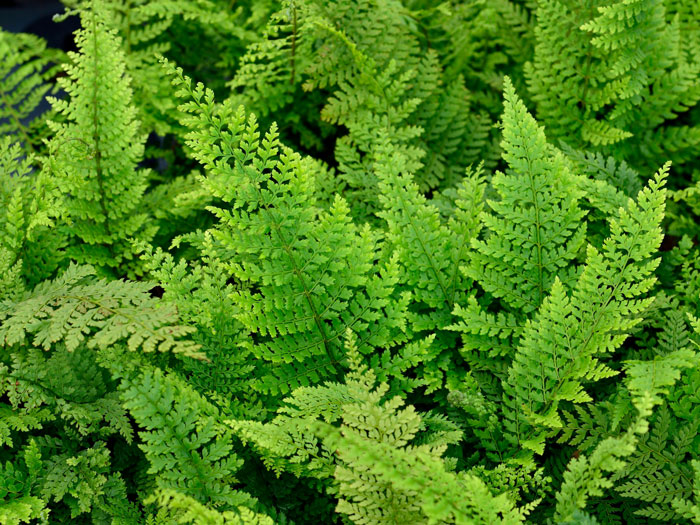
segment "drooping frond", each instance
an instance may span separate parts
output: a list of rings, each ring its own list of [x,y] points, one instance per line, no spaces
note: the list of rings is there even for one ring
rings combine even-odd
[[[95,278],[95,270],[88,266],[78,266],[72,265],[58,278],[52,281],[44,281],[35,288],[14,300],[6,300],[0,303],[0,343],[7,347],[25,344],[29,341],[33,347],[47,349],[61,341],[70,352],[85,342],[92,348],[107,348],[118,342],[124,342],[130,351],[159,352],[171,352],[202,358],[197,345],[183,338],[193,330],[188,327],[175,325],[177,313],[174,307],[159,307],[158,301],[147,292],[153,285],[145,283],[99,280]]]

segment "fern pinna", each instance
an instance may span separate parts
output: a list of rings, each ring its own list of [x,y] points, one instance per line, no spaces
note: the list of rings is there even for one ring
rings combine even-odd
[[[680,0],[177,0],[62,0],[67,10],[55,20],[80,25],[63,50],[53,49],[37,34],[0,32],[0,523],[150,525],[355,523],[360,524],[700,524],[700,263],[699,96],[700,7]]]

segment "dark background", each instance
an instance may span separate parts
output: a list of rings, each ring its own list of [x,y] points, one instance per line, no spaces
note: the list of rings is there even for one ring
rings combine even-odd
[[[60,23],[56,23],[51,19],[54,15],[63,12],[64,8],[60,1],[54,0],[0,0],[0,27],[7,31],[33,33],[46,39],[49,47],[58,48],[65,50],[73,49],[72,32],[79,27],[77,17],[71,17]]]

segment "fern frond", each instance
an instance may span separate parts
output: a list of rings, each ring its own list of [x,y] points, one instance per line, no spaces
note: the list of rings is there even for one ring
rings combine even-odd
[[[492,183],[500,197],[500,201],[488,201],[494,214],[483,214],[483,221],[490,234],[485,241],[473,241],[472,246],[476,251],[465,271],[489,293],[500,298],[509,306],[528,314],[539,307],[557,275],[568,286],[576,277],[569,262],[576,257],[585,238],[584,212],[577,206],[581,193],[574,184],[561,158],[549,154],[543,129],[535,121],[517,96],[510,80],[506,78],[504,91],[505,103],[503,118],[503,157],[510,169],[493,177]]]
[[[159,490],[157,497],[157,501],[161,509],[166,509],[167,515],[164,519],[175,520],[171,523],[201,525],[274,525],[274,521],[268,516],[256,512],[246,507],[241,506],[232,511],[219,512],[204,505],[195,499],[175,490]]]
[[[67,76],[59,78],[58,84],[69,96],[69,100],[54,98],[50,99],[55,110],[65,118],[65,122],[48,122],[54,135],[49,145],[50,155],[48,168],[64,196],[62,206],[70,225],[68,229],[71,240],[70,255],[77,261],[108,268],[125,268],[134,255],[127,239],[134,237],[146,238],[153,233],[145,230],[146,217],[138,210],[146,185],[146,172],[136,166],[143,156],[145,137],[140,135],[135,108],[131,105],[132,93],[119,38],[103,21],[104,12],[99,1],[94,8],[81,14],[83,28],[76,32],[76,41],[79,53],[70,52],[71,64],[64,66]]]
[[[24,151],[28,153],[36,153],[40,147],[43,137],[39,129],[46,115],[38,114],[40,106],[46,95],[56,91],[48,81],[56,74],[57,62],[61,57],[59,52],[47,49],[45,40],[34,35],[22,33],[11,33],[0,29],[0,133],[20,142]]]
[[[250,502],[250,496],[233,489],[232,485],[236,482],[235,473],[242,465],[242,461],[232,450],[231,434],[218,421],[219,411],[177,378],[164,374],[158,369],[146,371],[134,378],[125,378],[120,388],[125,408],[130,412],[142,430],[139,435],[143,441],[141,447],[150,463],[149,474],[155,475],[157,489],[178,491],[204,504],[225,509],[231,509]]]
[[[145,352],[170,352],[203,358],[198,346],[183,338],[193,331],[190,327],[174,325],[178,315],[173,307],[159,307],[158,301],[149,294],[150,284],[120,281],[95,280],[95,270],[90,267],[71,265],[58,279],[41,283],[32,292],[27,292],[16,301],[7,300],[0,304],[0,342],[7,347],[22,345],[28,342],[37,348],[49,349],[61,341],[70,352],[86,342],[89,347],[106,349],[118,342],[124,341],[130,351],[141,350]]]
[[[343,366],[342,338],[350,327],[358,336],[360,351],[365,354],[376,348],[391,346],[402,338],[406,297],[393,304],[392,294],[399,275],[395,262],[378,265],[377,235],[367,227],[359,228],[351,220],[346,202],[338,196],[328,211],[320,211],[313,200],[313,180],[298,155],[280,145],[274,127],[261,139],[255,118],[226,104],[216,108],[212,92],[199,85],[193,88],[181,71],[171,68],[181,96],[190,100],[181,106],[184,121],[189,128],[188,143],[209,174],[204,183],[210,192],[227,204],[221,207],[209,207],[220,223],[208,232],[210,257],[225,252],[229,261],[224,268],[243,285],[232,296],[241,309],[238,318],[248,330],[261,334],[252,351],[269,365],[260,383],[262,391],[275,392],[313,383],[333,375]],[[213,144],[207,137],[218,137]]]
[[[378,147],[375,169],[379,181],[380,199],[383,209],[377,214],[387,222],[387,237],[401,266],[401,283],[411,294],[412,307],[409,314],[413,330],[418,333],[437,333],[438,337],[424,363],[430,367],[437,362],[454,361],[455,356],[449,357],[449,349],[455,346],[455,338],[446,330],[453,321],[452,311],[460,302],[464,302],[472,284],[458,269],[469,262],[469,242],[477,236],[480,226],[478,218],[482,206],[484,186],[479,169],[476,173],[468,173],[458,191],[455,214],[448,222],[442,219],[438,210],[423,197],[410,174],[401,171],[406,166],[398,161],[400,157],[390,143]],[[439,369],[426,374],[426,378],[432,376],[429,390],[440,388],[443,382]]]
[[[504,389],[506,427],[510,436],[521,446],[541,454],[544,449],[545,436],[552,430],[562,427],[558,412],[559,401],[566,400],[579,403],[592,399],[583,389],[583,381],[614,375],[613,371],[600,368],[596,357],[614,352],[626,338],[626,333],[636,324],[650,300],[643,297],[654,284],[653,272],[659,261],[653,257],[660,244],[662,236],[659,225],[663,216],[665,193],[663,186],[668,170],[667,164],[640,194],[636,202],[632,201],[610,224],[611,235],[605,242],[601,253],[589,245],[586,264],[570,298],[561,282],[557,279],[534,320],[527,323]]]
[[[325,424],[318,424],[318,430],[324,437],[324,441],[331,450],[335,450],[340,461],[334,475],[339,485],[340,500],[337,509],[356,523],[398,523],[408,519],[414,523],[445,521],[484,523],[520,523],[523,518],[504,494],[493,496],[481,480],[469,473],[456,474],[447,470],[442,455],[445,449],[445,444],[410,444],[420,427],[421,418],[411,406],[402,409],[403,402],[397,397],[380,403],[386,389],[382,385],[373,391],[373,383],[364,383],[355,403],[344,406],[343,425],[338,429]]]

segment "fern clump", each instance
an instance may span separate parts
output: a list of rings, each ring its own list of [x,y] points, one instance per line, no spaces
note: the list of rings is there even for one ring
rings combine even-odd
[[[700,88],[700,7],[680,0],[155,0],[62,0],[67,10],[54,19],[79,25],[64,50],[53,49],[38,35],[0,31],[0,523],[149,525],[202,524],[631,524],[700,523],[700,227]]]

